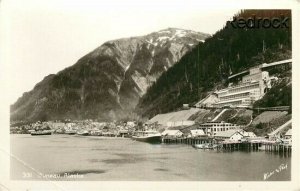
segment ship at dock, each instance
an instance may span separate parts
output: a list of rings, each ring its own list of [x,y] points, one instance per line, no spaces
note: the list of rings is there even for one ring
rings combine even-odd
[[[48,125],[44,124],[42,124],[39,122],[35,125],[34,129],[33,129],[29,131],[32,136],[50,135],[51,135],[53,131],[51,129]]]
[[[44,130],[42,131],[34,131],[30,133],[32,136],[48,135],[51,135],[52,133],[52,132],[48,130]]]
[[[83,131],[79,131],[78,130],[77,135],[85,136],[88,136],[89,134],[90,133],[86,130],[81,130]]]
[[[132,139],[138,141],[151,143],[153,144],[157,143],[161,143],[162,139],[162,135],[159,132],[155,131],[135,131],[132,137]]]
[[[75,135],[77,132],[74,130],[67,130],[66,129],[65,134],[71,135]]]

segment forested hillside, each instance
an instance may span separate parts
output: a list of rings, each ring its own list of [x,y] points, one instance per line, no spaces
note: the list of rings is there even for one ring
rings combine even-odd
[[[181,60],[166,72],[162,74],[160,78],[149,88],[147,92],[142,98],[136,108],[136,112],[144,116],[150,117],[158,113],[168,112],[180,108],[184,103],[188,103],[192,104],[205,97],[208,91],[212,90],[216,87],[226,85],[226,80],[229,75],[240,71],[251,66],[263,63],[267,63],[280,60],[291,58],[291,19],[288,23],[288,28],[262,28],[248,29],[250,28],[239,29],[232,27],[228,21],[223,28],[217,32],[210,38],[206,39],[205,43],[201,43],[190,52],[181,58]],[[257,17],[290,17],[291,13],[289,10],[246,10],[236,14],[235,17],[240,18],[247,18],[253,15]]]

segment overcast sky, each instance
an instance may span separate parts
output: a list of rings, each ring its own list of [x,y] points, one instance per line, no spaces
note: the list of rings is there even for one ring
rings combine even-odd
[[[89,0],[76,1],[72,0],[25,0],[10,0],[9,3],[2,4],[2,34],[4,45],[5,60],[10,71],[9,74],[9,100],[12,105],[25,91],[29,91],[40,81],[47,75],[58,72],[66,67],[73,65],[77,60],[106,41],[124,37],[143,35],[169,27],[173,27],[186,29],[213,34],[223,26],[227,20],[231,18],[240,9],[236,8],[223,8],[224,5],[217,2],[208,1],[200,2],[196,0],[142,0],[138,1],[124,0],[95,1]]]

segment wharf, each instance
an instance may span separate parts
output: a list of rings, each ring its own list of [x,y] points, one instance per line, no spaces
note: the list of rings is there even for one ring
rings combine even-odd
[[[162,139],[162,143],[167,144],[185,144],[192,145],[209,143],[219,145],[215,148],[218,150],[222,150],[233,151],[237,150],[250,151],[261,151],[278,153],[282,153],[286,154],[291,155],[292,149],[292,145],[279,143],[262,141],[252,142],[229,142],[213,139],[215,138],[209,137],[205,137],[183,138],[179,138],[165,137],[163,138]]]

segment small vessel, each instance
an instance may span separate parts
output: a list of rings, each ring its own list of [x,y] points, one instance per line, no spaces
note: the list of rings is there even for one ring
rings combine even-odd
[[[202,144],[197,144],[193,145],[194,148],[199,149],[214,149],[218,147],[218,145],[216,144],[209,143],[206,143]]]
[[[90,135],[95,136],[101,136],[102,135],[102,131],[100,130],[92,130],[91,132],[90,130]]]
[[[44,135],[50,135],[53,133],[50,131],[42,130],[44,131],[36,131],[29,133],[33,136]]]
[[[64,134],[64,131],[62,129],[58,129],[54,131],[54,133],[59,134]]]
[[[195,144],[191,146],[195,147],[193,148],[200,149],[204,149],[205,148],[205,144]]]
[[[78,135],[86,136],[89,135],[89,132],[86,130],[82,131],[77,132],[77,136]]]
[[[266,149],[266,147],[263,143],[259,148],[258,146],[258,150],[263,151],[267,150]]]
[[[207,144],[205,149],[216,149],[218,146],[219,145],[210,143],[208,144]]]
[[[76,133],[76,131],[72,130],[69,130],[65,131],[65,134],[71,135],[75,135]]]
[[[135,141],[139,141],[151,143],[161,143],[162,139],[161,140],[162,136],[159,132],[155,131],[135,131],[132,137],[132,139],[137,140]]]

